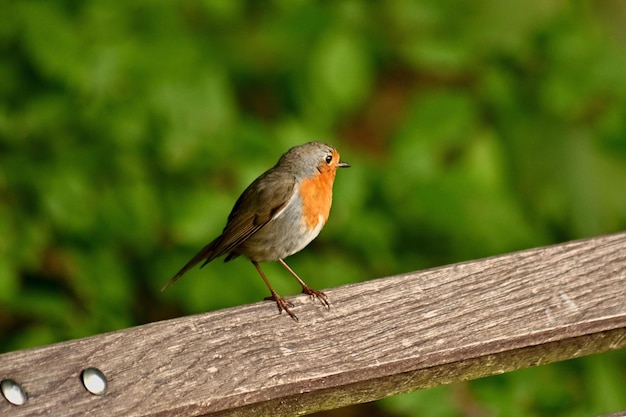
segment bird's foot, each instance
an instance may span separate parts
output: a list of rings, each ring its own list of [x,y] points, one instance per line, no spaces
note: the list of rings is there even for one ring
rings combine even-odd
[[[282,297],[275,293],[273,293],[272,296],[266,297],[265,300],[271,300],[275,301],[280,315],[284,310],[294,321],[299,321],[298,317],[291,311],[290,307],[294,306],[292,303],[287,301]]]
[[[321,291],[314,290],[307,286],[303,286],[302,289],[302,293],[309,295],[311,298],[315,299],[315,298],[319,299],[322,304],[323,305],[328,309],[326,310],[330,310],[330,303],[325,293]]]

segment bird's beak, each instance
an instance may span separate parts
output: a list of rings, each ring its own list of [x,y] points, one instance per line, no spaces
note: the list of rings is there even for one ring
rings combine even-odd
[[[343,168],[351,167],[350,166],[350,164],[346,162],[341,161],[338,163],[338,167]]]

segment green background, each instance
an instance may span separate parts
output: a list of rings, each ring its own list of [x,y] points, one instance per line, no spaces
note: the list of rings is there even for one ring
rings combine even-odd
[[[9,351],[105,332],[162,319],[258,301],[267,294],[263,283],[249,262],[213,263],[161,294],[160,287],[205,244],[219,234],[238,194],[288,148],[316,138],[333,144],[354,167],[338,172],[333,211],[324,232],[308,249],[288,259],[291,266],[317,289],[626,229],[626,7],[621,0],[593,1],[531,0],[523,2],[434,0],[369,2],[267,1],[19,1],[1,1],[0,46],[0,351]],[[626,353],[619,351],[409,394],[326,414],[338,416],[586,416],[626,409]],[[263,266],[281,295],[298,293],[298,285],[276,264]]]

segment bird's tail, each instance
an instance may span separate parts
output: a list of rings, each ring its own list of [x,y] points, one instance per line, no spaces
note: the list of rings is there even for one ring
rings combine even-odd
[[[209,262],[217,257],[215,249],[220,239],[219,237],[207,245],[191,259],[188,263],[184,265],[182,269],[173,277],[162,287],[161,291],[163,291],[172,285],[185,274],[188,270],[192,268],[197,264],[204,259],[206,259],[202,266]]]

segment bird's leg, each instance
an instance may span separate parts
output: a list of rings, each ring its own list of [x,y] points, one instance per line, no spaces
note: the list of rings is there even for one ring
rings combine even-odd
[[[277,305],[280,314],[284,310],[290,317],[296,321],[299,321],[298,317],[288,308],[293,306],[293,305],[277,294],[275,290],[271,286],[268,280],[259,265],[256,261],[251,261],[261,276],[269,290],[272,296],[265,299],[270,299],[275,301]]]
[[[292,269],[288,266],[284,260],[278,258],[278,261],[284,268],[288,270],[295,279],[299,282],[302,287],[302,293],[307,294],[313,298],[318,298],[324,306],[328,309],[330,309],[330,304],[327,297],[325,293],[310,288]]]

